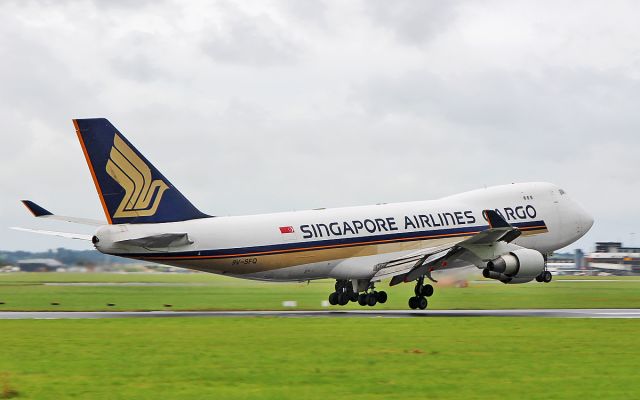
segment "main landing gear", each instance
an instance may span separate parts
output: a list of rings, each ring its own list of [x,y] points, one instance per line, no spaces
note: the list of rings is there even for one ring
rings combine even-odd
[[[383,291],[374,291],[374,283],[370,283],[367,289],[363,293],[358,293],[354,291],[351,281],[345,280],[337,280],[335,286],[335,291],[329,295],[328,301],[332,305],[339,305],[343,306],[351,302],[358,302],[359,305],[364,306],[369,306],[373,307],[378,303],[384,304],[387,300],[387,294]]]
[[[430,284],[424,284],[424,276],[417,279],[415,288],[414,289],[415,296],[410,298],[408,302],[410,309],[419,309],[423,310],[426,309],[428,304],[427,298],[434,294],[434,287]]]

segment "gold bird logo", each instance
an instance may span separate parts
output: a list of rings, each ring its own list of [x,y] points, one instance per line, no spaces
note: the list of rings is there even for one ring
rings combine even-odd
[[[113,217],[120,218],[146,216],[154,216],[164,193],[169,187],[165,182],[159,179],[153,180],[150,168],[126,143],[119,135],[114,135],[114,143],[110,153],[110,157],[106,165],[106,171],[126,192]]]

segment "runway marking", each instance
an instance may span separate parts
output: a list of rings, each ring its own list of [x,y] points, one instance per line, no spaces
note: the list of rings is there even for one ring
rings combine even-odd
[[[389,318],[434,317],[531,317],[566,318],[640,318],[640,309],[526,309],[522,310],[382,310],[330,310],[308,311],[186,311],[160,311],[132,312],[102,311],[86,312],[82,311],[74,312],[32,312],[10,311],[0,312],[0,319],[94,319],[117,318],[165,318],[188,317],[211,317],[215,318],[234,317],[280,317],[295,318],[314,317],[318,318],[337,317],[356,317],[363,318],[380,317]]]

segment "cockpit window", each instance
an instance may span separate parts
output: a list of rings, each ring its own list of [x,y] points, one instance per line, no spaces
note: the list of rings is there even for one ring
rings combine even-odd
[[[565,195],[566,193],[563,189],[559,189],[560,196],[561,195]]]

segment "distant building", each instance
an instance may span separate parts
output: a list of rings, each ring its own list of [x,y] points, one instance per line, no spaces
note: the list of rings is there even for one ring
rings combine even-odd
[[[640,253],[640,247],[624,247],[621,242],[596,242],[596,253]]]
[[[586,255],[585,260],[589,268],[608,272],[620,275],[640,274],[640,248],[634,247],[624,247],[621,242],[596,242],[596,251]]]
[[[19,272],[21,270],[16,266],[6,265],[2,267],[0,267],[0,272],[7,273],[15,272]]]
[[[572,275],[582,273],[583,265],[583,253],[579,248],[573,253],[555,253],[548,257],[547,262],[547,266],[548,270],[557,275]]]
[[[26,272],[49,272],[56,271],[65,265],[54,259],[24,259],[26,260],[21,260],[16,263],[20,270]]]

